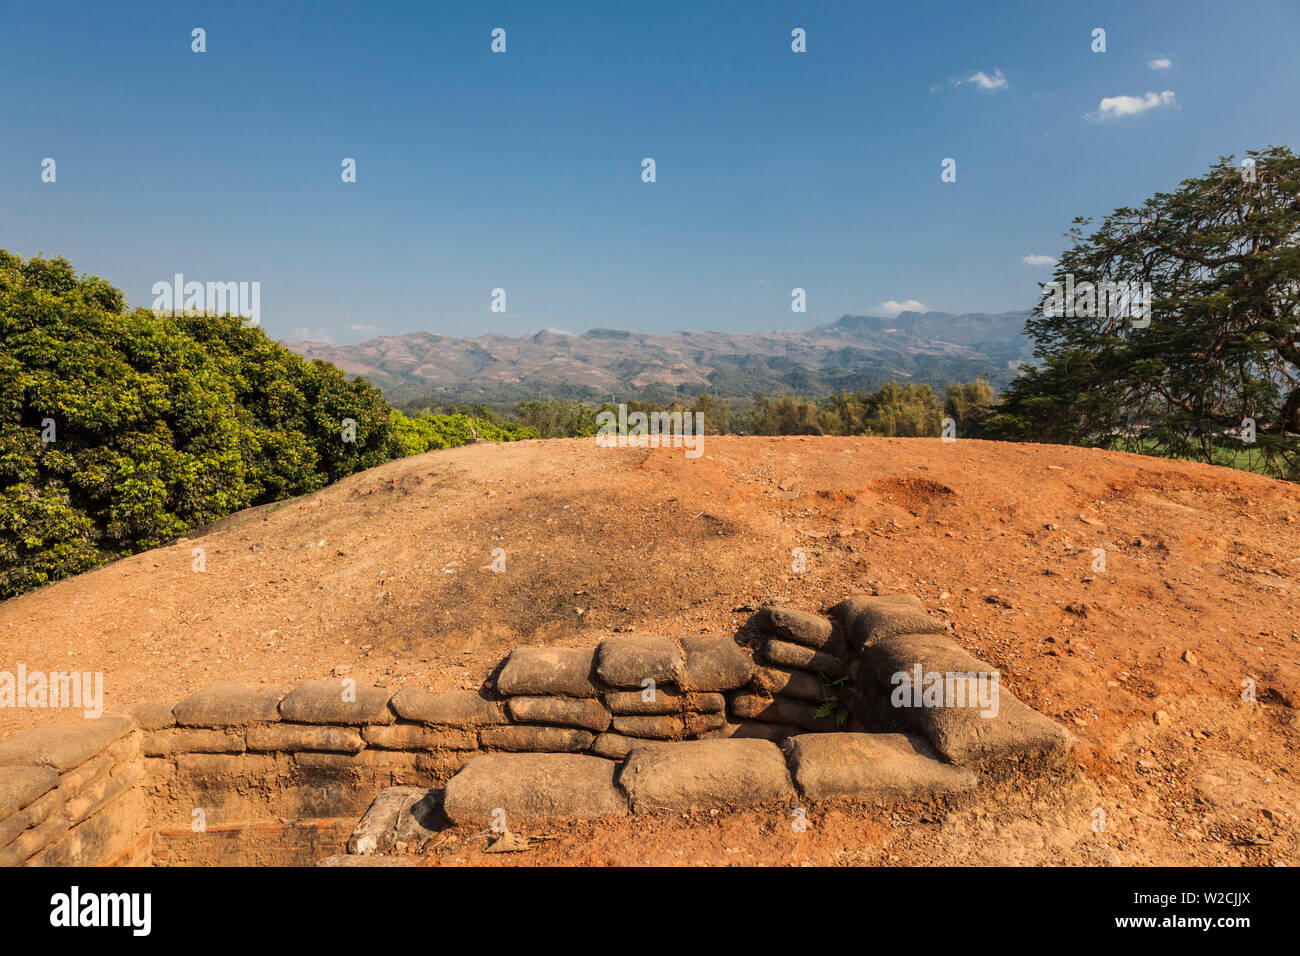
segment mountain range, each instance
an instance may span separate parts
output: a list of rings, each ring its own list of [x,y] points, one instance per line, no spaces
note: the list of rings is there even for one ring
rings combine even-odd
[[[488,334],[466,338],[423,332],[377,337],[351,346],[310,341],[284,342],[286,347],[310,359],[323,359],[380,387],[391,404],[404,405],[518,401],[533,398],[662,400],[707,391],[720,398],[747,397],[757,392],[822,396],[841,391],[873,390],[888,381],[926,383],[937,387],[987,374],[997,387],[1013,378],[1020,364],[1032,359],[1032,344],[1023,331],[1028,312],[954,314],[931,311],[904,312],[893,318],[845,315],[833,323],[804,330],[744,333],[714,331],[651,333],[595,328],[576,336],[547,329],[524,337]]]

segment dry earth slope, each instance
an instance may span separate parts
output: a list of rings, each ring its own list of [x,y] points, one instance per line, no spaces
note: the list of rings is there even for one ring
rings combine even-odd
[[[505,652],[518,643],[590,644],[617,628],[684,633],[737,629],[765,599],[818,611],[851,592],[908,591],[954,625],[957,641],[997,667],[1014,694],[1079,735],[1079,773],[1066,794],[1005,794],[1003,803],[953,810],[941,818],[875,811],[831,812],[797,840],[752,812],[708,821],[644,820],[638,830],[589,824],[578,839],[554,841],[527,862],[1029,862],[1295,863],[1300,795],[1296,707],[1300,678],[1300,488],[1226,469],[1079,448],[923,439],[709,437],[703,458],[687,459],[680,449],[602,449],[589,440],[479,444],[390,463],[293,502],[232,516],[208,532],[0,604],[1,669],[102,671],[108,705],[179,697],[217,679],[289,683],[336,674],[436,689],[479,686]],[[3,709],[0,734],[69,717],[54,710]],[[1098,806],[1110,814],[1107,833],[1088,827]],[[490,570],[497,548],[505,550],[505,573]],[[791,570],[795,549],[806,554],[806,572]],[[1256,703],[1242,701],[1243,681],[1256,686]],[[191,570],[201,548],[205,572]]]

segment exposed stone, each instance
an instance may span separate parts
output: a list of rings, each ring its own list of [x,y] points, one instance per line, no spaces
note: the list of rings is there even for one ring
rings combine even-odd
[[[504,695],[557,695],[582,698],[599,696],[599,690],[593,682],[593,663],[595,651],[589,648],[517,647],[508,657],[497,679],[497,688]]]
[[[637,740],[633,738],[610,732],[599,734],[593,742],[590,749],[594,755],[617,761],[623,759]]]
[[[388,787],[378,794],[354,829],[347,843],[348,852],[363,855],[378,853],[419,851],[436,833],[438,815],[433,794],[427,788],[413,787]]]
[[[646,678],[660,683],[677,682],[683,666],[683,654],[669,637],[654,635],[620,635],[605,639],[596,651],[595,660],[596,673],[605,683],[618,688],[641,688]]]
[[[627,802],[614,783],[615,763],[598,757],[568,754],[489,754],[474,758],[447,783],[444,801],[445,814],[456,824],[484,828],[499,820],[508,827],[523,823],[620,815],[627,813]],[[504,811],[504,820],[497,812]]]
[[[924,738],[915,735],[848,733],[803,734],[789,738],[784,745],[800,794],[811,800],[849,798],[867,801],[898,802],[926,798],[975,787],[978,778],[971,770],[941,763]]]
[[[755,694],[738,693],[731,696],[731,712],[733,717],[755,719],[771,723],[792,725],[806,730],[832,732],[838,730],[834,716],[816,717],[818,705],[790,698],[769,698]]]
[[[0,821],[7,818],[28,806],[59,784],[59,776],[51,768],[34,766],[5,767],[0,773]]]
[[[915,596],[903,594],[892,594],[877,596],[861,595],[848,598],[831,608],[830,613],[840,624],[851,645],[859,650],[874,641],[898,635],[922,633],[936,633],[948,630],[946,623],[927,614],[922,604]]]
[[[608,729],[611,719],[610,712],[597,700],[548,696],[520,696],[509,698],[506,708],[511,719],[523,723],[552,724],[587,729],[598,733]]]
[[[835,633],[831,621],[822,616],[780,606],[768,606],[756,615],[756,624],[763,630],[779,639],[813,648],[830,650],[845,649],[842,639],[834,642]],[[827,648],[834,643],[842,646]]]
[[[803,670],[832,679],[837,679],[847,675],[847,663],[841,659],[822,651],[817,651],[804,646],[776,640],[771,638],[763,644],[763,656],[770,663],[785,667]]]
[[[392,723],[395,718],[388,705],[390,692],[384,688],[360,685],[349,679],[305,682],[280,700],[279,712],[283,720],[309,724],[344,725],[383,724]]]
[[[858,681],[865,697],[906,705],[891,708],[901,726],[924,735],[936,751],[949,762],[968,766],[999,765],[1022,759],[1056,759],[1069,752],[1075,741],[1065,728],[1021,703],[1009,690],[996,683],[996,708],[980,703],[967,678],[997,673],[992,666],[966,652],[950,637],[940,634],[906,634],[872,639],[862,654]],[[915,706],[906,685],[893,680],[896,674],[914,675],[918,664],[923,675],[934,675],[942,683],[941,706]],[[947,690],[950,682],[955,693],[949,702]],[[964,703],[955,692],[961,692],[968,698]]]
[[[365,745],[357,729],[347,727],[304,725],[282,723],[249,728],[246,735],[248,750],[256,752],[273,752],[320,751],[340,753],[358,753]]]
[[[504,710],[500,702],[486,700],[473,690],[456,690],[438,694],[434,694],[422,688],[408,687],[396,692],[391,701],[392,707],[401,718],[433,725],[444,725],[460,727],[473,727],[506,723]]]
[[[676,713],[683,709],[685,695],[671,685],[656,685],[639,690],[609,691],[604,696],[605,703],[614,715],[658,715]]]
[[[641,716],[618,716],[613,719],[613,728],[616,732],[632,737],[665,740],[681,737],[686,727],[681,717],[668,715],[654,716],[645,715]]]
[[[213,729],[173,728],[146,733],[142,742],[143,754],[151,757],[175,755],[181,753],[241,753],[246,749],[244,735]]]
[[[698,691],[717,692],[735,689],[748,683],[754,666],[752,658],[736,644],[732,637],[724,635],[688,635],[681,639],[684,661],[677,684],[683,691]]]
[[[144,702],[127,705],[126,711],[135,721],[140,730],[151,731],[169,728],[175,725],[173,710],[175,706],[175,702],[170,701]]]
[[[477,749],[478,743],[477,735],[473,730],[447,727],[432,728],[422,724],[406,723],[397,723],[390,725],[368,726],[361,729],[361,736],[368,746],[389,750],[428,751],[444,749],[461,750]]]
[[[751,682],[755,689],[770,697],[779,695],[816,703],[820,703],[823,697],[822,684],[817,676],[806,671],[764,667],[758,667],[755,671]]]
[[[484,728],[479,732],[480,743],[485,748],[521,752],[578,752],[588,749],[595,736],[588,731],[563,727],[520,725],[504,725]]]
[[[44,766],[62,772],[77,766],[104,750],[114,741],[134,729],[134,721],[127,715],[106,714],[96,719],[87,719],[80,723],[69,725],[49,725],[32,728],[0,742],[0,766],[21,765],[33,765]]]
[[[218,682],[201,689],[175,706],[173,713],[176,724],[184,727],[221,728],[271,722],[279,719],[278,705],[284,694],[283,688],[273,686],[263,687],[253,684],[230,682]]]
[[[782,754],[772,742],[758,740],[720,739],[670,743],[638,744],[631,749],[619,776],[619,784],[629,796],[633,809],[639,813],[751,806],[793,799],[795,794]]]

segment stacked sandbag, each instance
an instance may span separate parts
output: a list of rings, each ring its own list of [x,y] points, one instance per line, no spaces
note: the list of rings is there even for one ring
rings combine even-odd
[[[141,850],[139,842],[147,824],[135,785],[143,774],[134,721],[124,714],[107,714],[72,725],[45,726],[27,730],[0,742],[0,866],[35,865],[103,865],[131,861]]]
[[[262,790],[300,786],[308,788],[343,774],[350,779],[398,783],[422,783],[448,778],[478,747],[478,727],[506,720],[499,706],[469,690],[435,694],[411,687],[394,694],[386,688],[360,685],[349,678],[308,682],[293,689],[232,682],[212,684],[176,704],[155,703],[135,705],[130,709],[142,732],[141,746],[154,791],[182,808],[187,801],[204,808],[212,802],[210,795],[228,788]]]
[[[631,634],[611,636],[595,648],[520,647],[509,655],[496,681],[497,690],[504,698],[509,725],[483,729],[479,740],[484,749],[514,752],[589,752],[608,759],[621,760],[636,741],[696,739],[725,725],[725,691],[745,685],[753,669],[752,659],[728,636],[685,636],[680,643],[666,636]]]
[[[832,608],[830,612],[860,655],[853,673],[857,694],[851,701],[866,723],[876,729],[898,729],[923,735],[942,759],[957,765],[999,771],[1027,762],[1055,763],[1069,752],[1075,741],[1065,728],[1028,707],[1003,686],[995,667],[965,651],[953,638],[946,623],[927,614],[917,598],[906,595],[864,596],[851,597]],[[974,701],[974,687],[991,691],[986,700]]]
[[[478,736],[484,749],[516,752],[580,752],[588,750],[598,734],[609,726],[611,716],[599,700],[601,691],[594,673],[594,648],[518,647],[509,655],[497,678],[497,690],[505,699],[505,712],[510,722],[498,726],[483,728]]]
[[[802,732],[830,732],[840,729],[834,716],[817,716],[824,699],[839,692],[830,682],[846,677],[849,669],[848,645],[842,632],[825,617],[786,607],[768,605],[751,619],[750,626],[760,637],[758,655],[763,663],[755,668],[748,686],[729,695],[728,699],[731,722],[725,730],[727,736],[757,738],[778,741]]]

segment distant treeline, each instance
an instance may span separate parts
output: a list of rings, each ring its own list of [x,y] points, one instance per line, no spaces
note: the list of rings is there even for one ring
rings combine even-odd
[[[945,417],[953,420],[958,435],[971,436],[994,410],[995,392],[988,380],[979,379],[969,382],[948,384],[941,399],[929,385],[887,383],[874,392],[845,392],[825,398],[758,394],[745,404],[717,399],[706,391],[689,400],[669,402],[626,400],[627,411],[703,413],[705,434],[764,435],[856,435],[890,437],[936,437],[941,434]],[[407,407],[407,414],[415,418],[439,414],[462,414],[508,427],[524,427],[544,438],[594,437],[598,429],[597,415],[603,411],[617,412],[618,402],[591,403],[560,399],[522,401],[512,407],[487,404]]]

